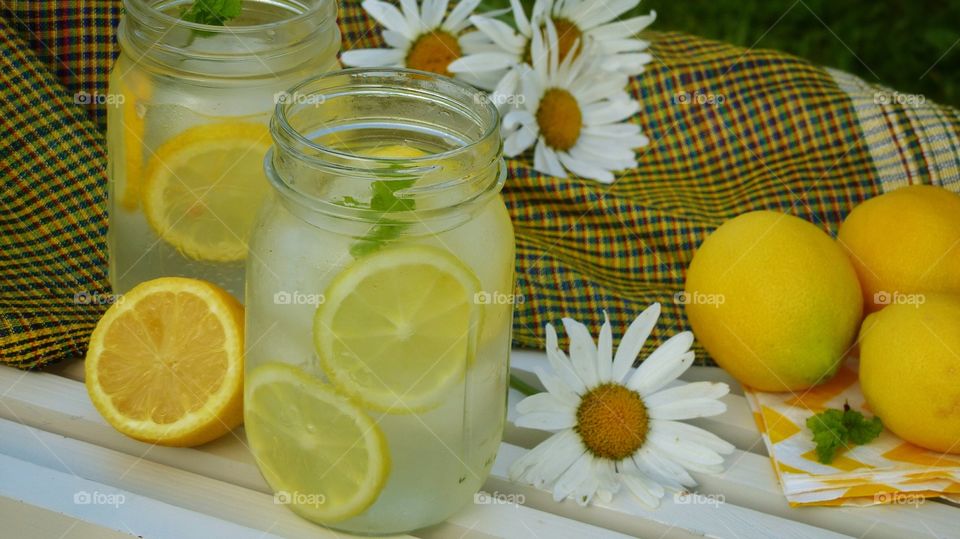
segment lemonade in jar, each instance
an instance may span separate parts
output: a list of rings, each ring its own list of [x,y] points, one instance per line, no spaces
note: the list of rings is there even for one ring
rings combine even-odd
[[[511,222],[499,193],[506,176],[496,110],[483,93],[451,79],[427,73],[383,68],[341,71],[308,80],[290,91],[306,98],[278,106],[270,126],[275,145],[265,164],[275,194],[263,207],[251,235],[246,294],[245,425],[249,446],[276,499],[304,517],[329,527],[364,534],[397,533],[437,524],[471,501],[491,470],[500,443],[505,416],[513,302],[514,238]]]
[[[123,293],[145,280],[163,276],[185,276],[210,280],[242,298],[244,264],[247,254],[247,239],[257,209],[270,188],[263,174],[262,161],[271,144],[267,123],[277,101],[296,99],[283,91],[306,77],[338,67],[336,57],[340,44],[335,0],[244,0],[240,2],[208,2],[203,5],[238,8],[224,13],[200,11],[194,0],[124,0],[124,14],[116,32],[121,51],[110,74],[109,91],[115,105],[108,108],[109,273],[114,292]]]

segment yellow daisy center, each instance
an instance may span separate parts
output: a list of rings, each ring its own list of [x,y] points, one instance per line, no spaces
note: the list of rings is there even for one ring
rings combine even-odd
[[[559,88],[549,88],[544,94],[540,101],[536,115],[539,129],[548,146],[556,150],[565,151],[573,147],[579,138],[582,126],[582,113],[576,98],[567,90]]]
[[[558,57],[561,62],[566,58],[567,54],[571,52],[575,43],[580,39],[582,44],[582,32],[574,23],[566,19],[560,18],[556,18],[551,20],[556,28],[558,39]]]
[[[447,76],[451,75],[447,68],[455,60],[462,56],[462,52],[456,37],[445,31],[439,30],[419,36],[411,45],[405,61],[406,67],[435,73]]]
[[[606,383],[594,388],[584,395],[576,413],[577,422],[575,429],[586,447],[596,457],[619,461],[633,454],[644,445],[649,428],[649,420],[646,406],[638,393],[620,384]]]

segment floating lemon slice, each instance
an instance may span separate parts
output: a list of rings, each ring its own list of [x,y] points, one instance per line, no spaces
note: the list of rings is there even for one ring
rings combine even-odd
[[[263,172],[263,160],[271,142],[266,126],[247,123],[216,123],[193,127],[169,140],[159,147],[146,169],[143,202],[145,215],[153,230],[165,241],[189,258],[208,261],[225,262],[244,260],[247,252],[247,238],[252,228],[257,209],[270,190]]]
[[[290,504],[294,511],[311,520],[326,524],[338,522],[360,514],[375,502],[385,483],[390,471],[389,453],[384,436],[378,426],[361,410],[344,397],[334,392],[330,386],[320,383],[296,367],[278,363],[269,363],[255,368],[247,378],[246,433],[265,478],[277,494],[277,499]]]
[[[324,304],[315,312],[313,337],[322,367],[333,383],[342,391],[371,408],[392,413],[412,413],[436,407],[463,379],[464,373],[475,352],[482,311],[474,305],[475,294],[479,289],[479,281],[470,269],[449,253],[437,248],[422,246],[403,246],[384,249],[361,258],[338,275],[326,290]]]
[[[121,135],[123,149],[121,153],[124,170],[124,187],[120,200],[122,207],[128,210],[136,210],[139,204],[143,183],[143,165],[145,129],[145,103],[151,98],[152,90],[149,79],[138,70],[132,70],[119,63],[114,69],[121,93],[124,98],[119,110]]]
[[[242,420],[243,334],[243,307],[227,292],[212,284],[199,280],[171,277],[144,282],[134,288],[108,309],[92,333],[85,363],[85,383],[93,404],[114,428],[133,438],[162,445],[193,446],[215,439],[238,425]]]

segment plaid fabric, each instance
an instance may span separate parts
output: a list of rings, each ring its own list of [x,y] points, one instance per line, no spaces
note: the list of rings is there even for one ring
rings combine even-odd
[[[635,119],[653,142],[641,151],[640,164],[609,187],[589,181],[548,177],[534,171],[529,157],[509,160],[510,174],[504,195],[517,231],[517,287],[527,300],[516,308],[514,339],[518,346],[543,348],[543,325],[567,315],[585,321],[597,332],[605,309],[614,323],[615,338],[648,303],[660,301],[665,309],[654,342],[687,327],[679,297],[686,267],[698,242],[723,221],[747,210],[772,209],[797,214],[833,234],[846,214],[860,201],[907,183],[937,183],[960,191],[960,117],[955,110],[934,104],[877,99],[886,90],[775,51],[749,50],[677,33],[648,33],[656,60],[629,87],[643,107]],[[0,0],[0,60],[5,78],[2,122],[7,134],[2,144],[3,198],[3,294],[0,298],[0,360],[27,368],[81,352],[102,307],[79,304],[72,296],[78,291],[105,291],[103,109],[77,106],[71,97],[78,91],[103,92],[116,46],[110,36],[119,15],[119,1],[40,2]],[[354,0],[340,3],[344,48],[383,46],[380,32]]]

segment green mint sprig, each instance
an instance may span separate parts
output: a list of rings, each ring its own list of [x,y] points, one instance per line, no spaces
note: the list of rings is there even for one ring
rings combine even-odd
[[[351,197],[345,197],[339,204],[348,207],[370,209],[385,214],[393,212],[410,211],[414,210],[416,205],[414,200],[397,198],[395,192],[412,186],[416,180],[412,179],[407,180],[375,181],[371,184],[372,195],[369,203],[362,203]],[[397,238],[405,227],[405,223],[382,217],[379,222],[370,229],[365,236],[351,246],[350,253],[356,258],[369,254],[379,249],[387,243]]]
[[[806,422],[807,427],[813,432],[813,440],[816,444],[816,451],[819,461],[824,464],[830,464],[840,448],[847,447],[852,444],[859,445],[865,444],[879,436],[883,429],[882,421],[877,417],[868,420],[858,411],[851,409],[847,402],[842,410],[836,409],[828,409],[808,418]]]
[[[242,11],[242,0],[195,0],[192,5],[183,9],[180,16],[181,20],[202,24],[217,26],[222,26],[231,19],[240,15]]]

